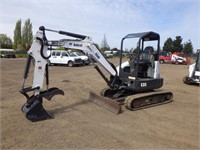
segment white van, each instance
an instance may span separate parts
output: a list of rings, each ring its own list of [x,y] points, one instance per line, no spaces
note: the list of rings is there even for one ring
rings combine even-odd
[[[72,52],[61,50],[52,50],[48,52],[50,54],[51,51],[51,57],[49,59],[49,65],[54,64],[65,64],[69,66],[70,67],[74,66],[75,65],[82,65],[83,63],[82,59],[78,57],[74,54]]]
[[[87,65],[90,63],[88,56],[84,55],[83,53],[77,52],[73,52],[76,56],[81,58],[82,59],[84,64]]]

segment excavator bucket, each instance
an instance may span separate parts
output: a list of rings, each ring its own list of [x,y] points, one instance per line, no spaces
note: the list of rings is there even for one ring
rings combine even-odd
[[[48,119],[52,119],[53,117],[53,115],[51,114],[43,108],[42,102],[42,98],[33,97],[30,99],[34,102],[31,104],[25,103],[22,107],[22,109],[21,107],[22,112],[26,114],[26,118],[31,121],[33,122],[40,121]]]
[[[89,97],[89,101],[90,101],[110,111],[116,114],[118,114],[122,113],[122,105],[121,103],[116,101],[112,99],[109,99],[109,98],[98,95],[96,93],[92,92],[91,91]]]
[[[47,90],[40,92],[40,94],[35,96],[33,94],[30,98],[26,92],[31,90],[31,88],[22,89],[20,92],[21,93],[27,98],[27,102],[22,106],[21,111],[26,114],[26,118],[31,121],[33,122],[40,121],[48,119],[52,119],[53,117],[53,115],[44,109],[43,104],[42,106],[43,101],[43,97],[44,98],[50,101],[51,100],[53,96],[60,94],[60,95],[64,95],[64,92],[61,90],[55,87],[54,87]]]

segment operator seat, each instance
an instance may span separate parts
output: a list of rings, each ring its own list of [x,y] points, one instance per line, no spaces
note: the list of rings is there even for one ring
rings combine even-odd
[[[147,78],[148,71],[149,67],[155,68],[154,67],[154,54],[153,56],[154,50],[152,46],[149,46],[145,48],[144,51],[140,52],[140,53],[139,57],[135,56],[131,56],[129,62],[130,66],[127,66],[123,68],[123,71],[129,73],[135,74],[136,73],[137,61],[139,59],[138,67],[138,71],[137,72],[139,73],[136,75],[140,78]]]
[[[154,59],[155,61],[154,57],[153,52],[154,54],[154,50],[152,46],[147,46],[147,48],[146,46],[144,50],[141,54],[141,57],[139,62],[138,73],[138,77],[143,78],[147,78],[147,74],[149,67],[155,68],[154,67]]]

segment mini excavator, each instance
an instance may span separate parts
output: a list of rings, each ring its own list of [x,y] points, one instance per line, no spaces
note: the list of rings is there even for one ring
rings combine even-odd
[[[56,94],[64,95],[64,92],[60,89],[55,87],[49,88],[49,80],[48,61],[51,55],[48,55],[47,51],[49,47],[55,46],[60,47],[78,49],[84,51],[88,56],[96,61],[111,75],[108,79],[95,62],[93,63],[94,67],[105,81],[108,86],[101,91],[101,94],[97,94],[91,90],[89,97],[89,101],[101,106],[116,114],[122,113],[122,105],[131,110],[136,110],[167,103],[173,101],[173,93],[169,91],[156,91],[155,89],[161,88],[163,85],[163,78],[160,77],[159,63],[159,59],[160,37],[158,33],[152,32],[135,33],[126,35],[121,41],[121,48],[119,65],[117,68],[103,56],[92,41],[91,37],[74,33],[63,31],[59,31],[48,29],[41,25],[35,36],[32,44],[29,50],[25,69],[23,77],[22,89],[20,91],[27,99],[26,103],[21,108],[22,112],[25,113],[27,119],[33,122],[53,118],[53,115],[44,109],[43,104],[43,99],[51,100],[53,96],[58,95]],[[128,61],[122,63],[123,51],[123,44],[125,39],[138,38],[137,50],[137,54]],[[67,36],[72,37],[77,39],[66,39],[51,41],[46,39],[46,31],[53,32]],[[25,83],[29,73],[31,62],[34,62],[34,71],[32,85],[27,87]],[[144,48],[144,43],[147,41],[157,41],[157,49],[155,52],[151,46]],[[43,83],[46,79],[46,89],[43,89]]]

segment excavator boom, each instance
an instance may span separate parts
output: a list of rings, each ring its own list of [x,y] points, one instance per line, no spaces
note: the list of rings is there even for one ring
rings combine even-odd
[[[64,92],[60,89],[55,87],[51,88],[48,88],[49,82],[48,64],[48,60],[50,57],[47,52],[49,46],[56,46],[68,48],[80,49],[89,55],[92,55],[93,58],[100,63],[107,72],[113,76],[116,76],[117,74],[116,70],[113,67],[103,56],[96,47],[92,41],[90,37],[78,34],[62,31],[57,31],[49,29],[45,29],[42,25],[37,32],[30,49],[29,48],[28,54],[27,61],[24,73],[23,80],[22,88],[19,92],[26,97],[27,101],[22,107],[21,110],[26,114],[26,118],[31,121],[38,121],[48,119],[54,117],[44,109],[42,104],[44,99],[51,100],[53,96],[58,95],[64,95]],[[45,31],[55,32],[64,35],[73,37],[79,39],[64,39],[56,41],[48,41],[45,34]],[[32,86],[25,87],[25,81],[27,78],[29,73],[30,67],[32,61],[34,61],[34,73],[33,77]],[[108,79],[106,78],[97,65],[95,65],[96,70],[97,70],[109,86],[112,86]],[[43,89],[43,85],[45,81],[46,77],[46,83],[47,89],[45,90]],[[34,92],[31,96],[29,92]]]

